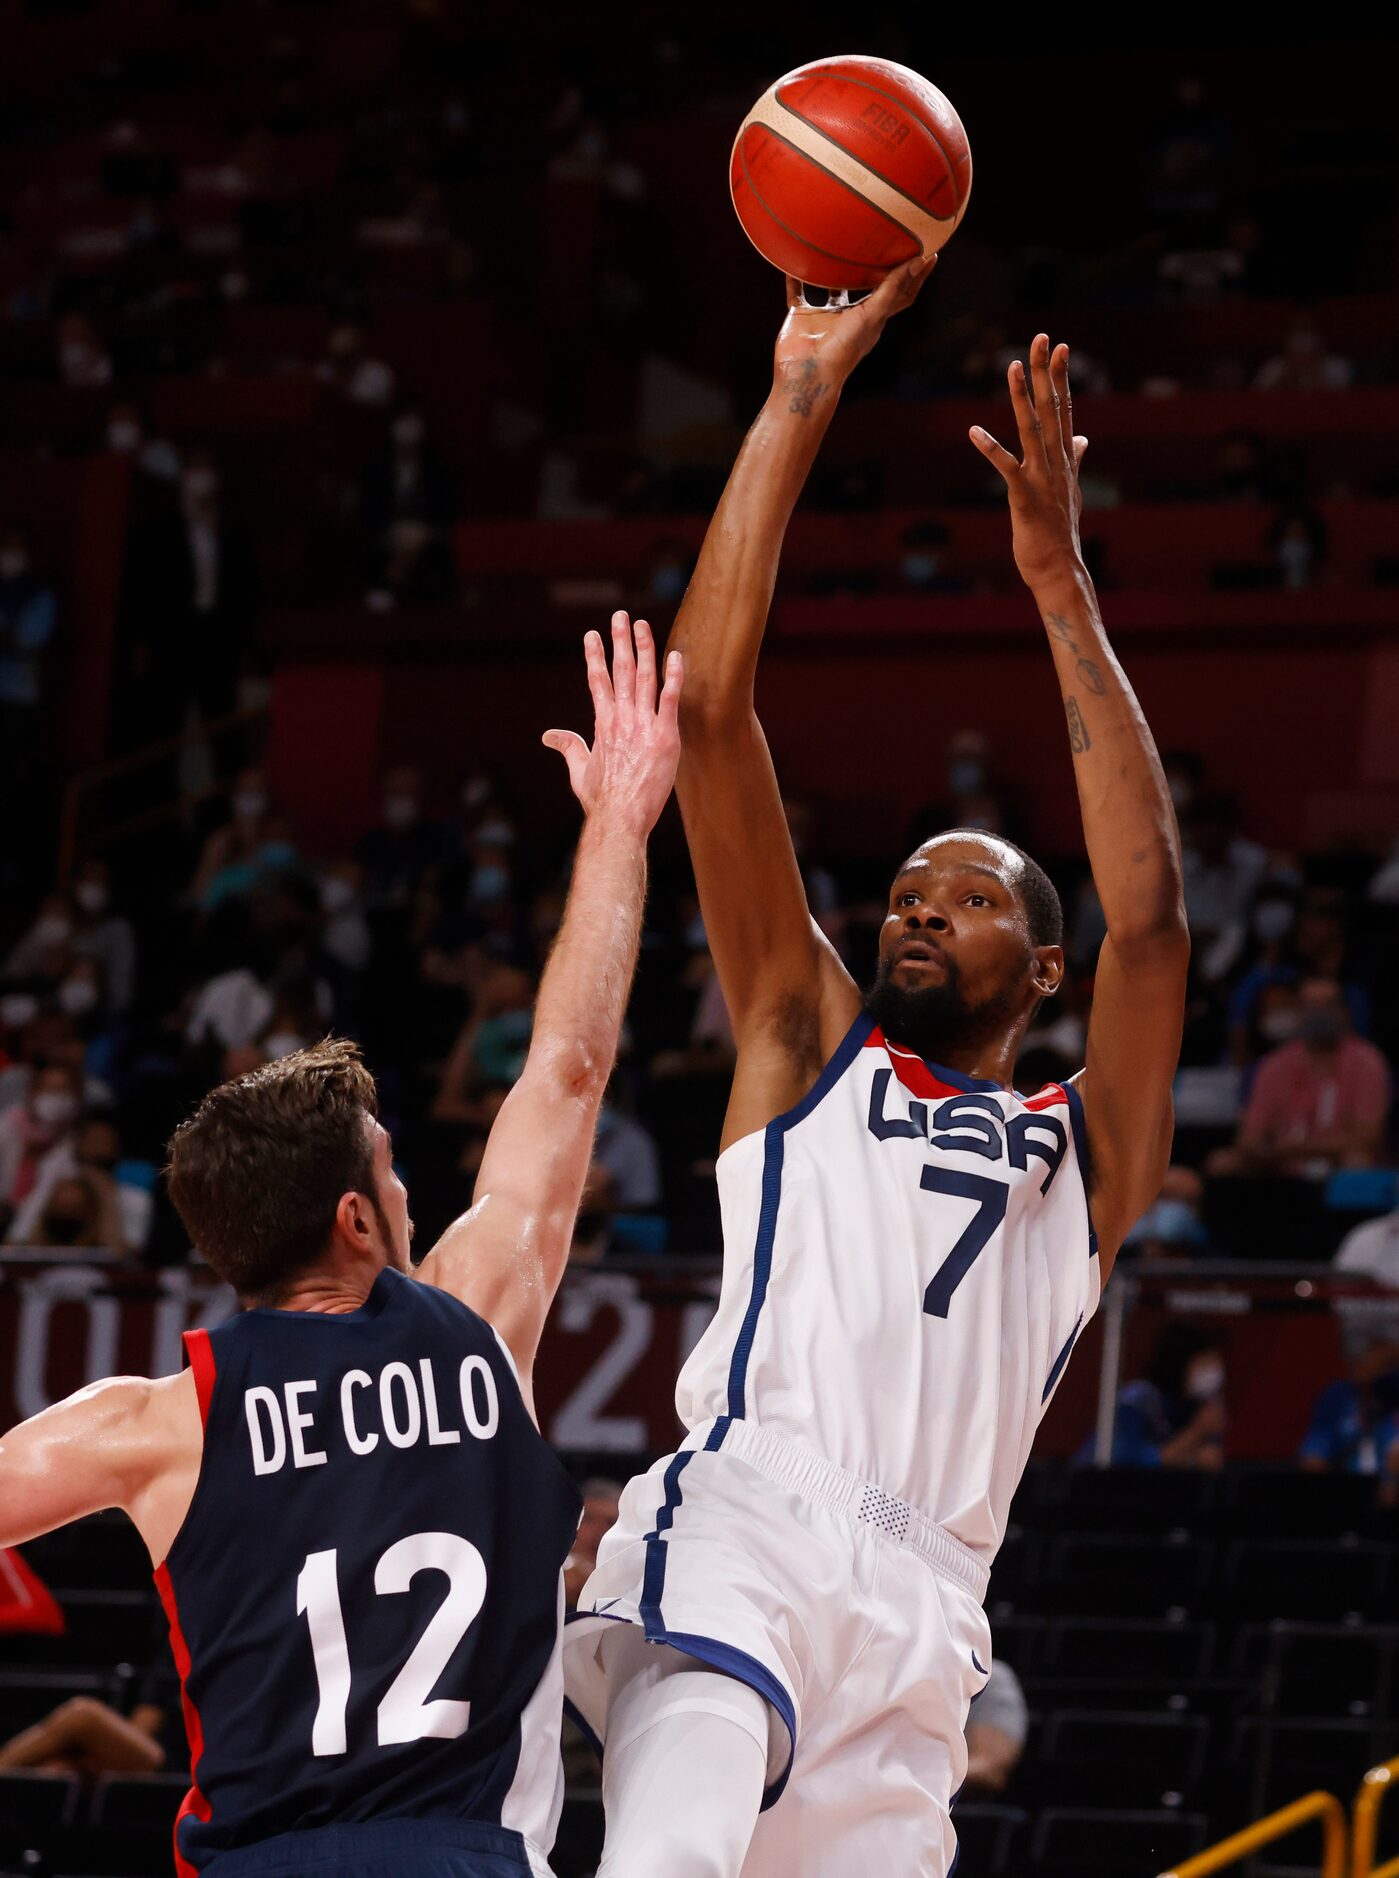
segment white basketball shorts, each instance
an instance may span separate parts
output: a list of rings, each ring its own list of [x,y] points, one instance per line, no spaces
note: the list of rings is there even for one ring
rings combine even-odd
[[[922,1513],[799,1444],[745,1420],[698,1430],[684,1449],[631,1482],[565,1635],[565,1671],[570,1709],[602,1748],[608,1696],[597,1644],[608,1623],[637,1623],[657,1645],[669,1645],[747,1683],[768,1699],[771,1717],[767,1792],[743,1873],[749,1878],[868,1878],[871,1869],[918,1878],[950,1878],[957,1847],[949,1809],[967,1768],[964,1729],[968,1707],[991,1669],[990,1631],[982,1606],[989,1571],[981,1559]]]

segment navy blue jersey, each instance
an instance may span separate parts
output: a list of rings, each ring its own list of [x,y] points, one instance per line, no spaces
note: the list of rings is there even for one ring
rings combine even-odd
[[[386,1269],[359,1310],[343,1315],[258,1309],[187,1339],[204,1420],[203,1461],[188,1515],[157,1575],[184,1689],[194,1785],[175,1827],[177,1872],[200,1873],[218,1854],[290,1832],[396,1819],[475,1821],[519,1835],[522,1865],[542,1870],[558,1814],[562,1565],[576,1534],[581,1496],[531,1421],[509,1356],[489,1325],[449,1294]]]

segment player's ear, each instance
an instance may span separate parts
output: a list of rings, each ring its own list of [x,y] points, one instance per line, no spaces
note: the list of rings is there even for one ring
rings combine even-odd
[[[1033,948],[1032,984],[1038,996],[1045,998],[1056,995],[1062,983],[1065,970],[1065,961],[1062,947],[1055,945]]]
[[[334,1232],[335,1236],[346,1249],[363,1252],[372,1250],[378,1226],[377,1215],[370,1196],[351,1190],[342,1195],[337,1205]]]

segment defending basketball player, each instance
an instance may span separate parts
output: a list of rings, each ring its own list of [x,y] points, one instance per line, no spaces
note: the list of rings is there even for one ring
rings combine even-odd
[[[1020,456],[976,428],[971,440],[1007,482],[1016,564],[1036,600],[1061,688],[1088,852],[1106,920],[1083,1073],[1025,1098],[1012,1084],[1021,1037],[1064,973],[1059,898],[1038,865],[1010,843],[971,829],[933,830],[893,879],[872,988],[863,995],[810,918],[754,696],[755,671],[785,528],[849,373],[920,284],[916,262],[851,312],[807,312],[791,288],[771,394],[741,450],[676,625],[688,672],[679,794],[708,933],[739,1047],[718,1169],[726,1247],[720,1310],[681,1376],[676,1403],[690,1432],[679,1453],[630,1485],[565,1645],[570,1697],[605,1743],[606,1878],[856,1878],[870,1870],[946,1877],[956,1853],[949,1805],[965,1774],[964,1718],[991,1665],[983,1594],[1036,1429],[1130,1224],[1155,1195],[1168,1160],[1188,952],[1176,821],[1150,732],[1107,639],[1080,550],[1078,469],[1086,441],[1074,435],[1066,348],[1041,337],[1008,377]],[[940,736],[934,640],[927,699],[862,700],[889,715],[889,737]]]
[[[676,774],[681,658],[672,653],[659,703],[650,629],[615,615],[611,678],[599,634],[586,640],[596,738],[549,732],[586,812],[565,919],[541,985],[528,1061],[491,1130],[473,1204],[413,1272],[408,1209],[369,1076],[352,1044],[326,1042],[215,1090],[171,1142],[170,1192],[194,1241],[249,1308],[217,1330],[186,1335],[191,1366],[177,1377],[100,1382],[11,1431],[0,1443],[0,1545],[21,1541],[103,1507],[124,1507],[150,1549],[183,1683],[194,1785],[175,1826],[178,1874],[463,1878],[545,1873],[560,1809],[562,1567],[576,1532],[581,1498],[533,1424],[531,1375],[543,1323],[563,1271],[636,960],[645,888],[647,840]]]

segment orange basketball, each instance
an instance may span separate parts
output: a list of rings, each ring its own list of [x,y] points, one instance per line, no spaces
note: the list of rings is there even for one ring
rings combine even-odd
[[[735,209],[750,240],[771,264],[805,282],[831,289],[874,288],[891,268],[943,246],[964,214],[971,187],[972,163],[967,134],[952,104],[936,87],[910,69],[879,58],[851,55],[820,60],[797,68],[770,86],[746,117],[733,144],[730,181]]]

